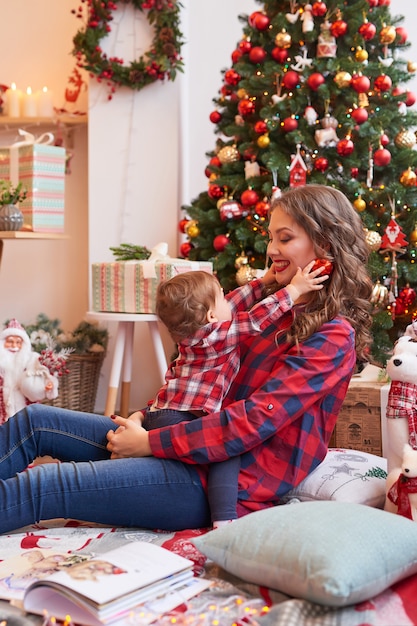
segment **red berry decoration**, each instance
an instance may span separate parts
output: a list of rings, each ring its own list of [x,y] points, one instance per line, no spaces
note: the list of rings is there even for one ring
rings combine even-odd
[[[325,3],[320,1],[318,1],[313,3],[312,8],[312,12],[313,16],[318,17],[323,17],[326,13],[327,11],[327,7]]]
[[[391,78],[387,75],[383,74],[375,78],[374,82],[374,86],[376,90],[384,92],[389,90],[392,86],[392,82]]]
[[[283,120],[282,126],[285,133],[286,132],[291,132],[297,129],[298,128],[298,124],[297,120],[293,117],[288,117]]]
[[[347,138],[341,140],[337,143],[336,148],[337,153],[341,156],[348,156],[352,153],[354,149],[354,145],[351,139],[347,137]]]
[[[218,199],[224,196],[224,192],[222,187],[219,186],[214,184],[210,184],[208,190],[208,195],[213,199]]]
[[[242,205],[247,206],[252,206],[256,204],[259,200],[259,198],[258,194],[255,190],[249,189],[244,191],[241,195],[241,201]]]
[[[255,105],[253,101],[249,99],[243,99],[239,101],[238,106],[238,111],[243,118],[248,117],[252,115],[255,111]]]
[[[351,177],[356,179],[357,178],[359,174],[359,170],[358,167],[352,167],[351,170]]]
[[[358,31],[361,36],[367,41],[372,40],[376,33],[376,27],[373,23],[369,22],[365,22],[359,27]]]
[[[243,39],[243,40],[239,42],[238,47],[242,54],[246,54],[249,53],[252,48],[252,46],[251,42],[247,39]]]
[[[256,64],[263,63],[266,57],[266,53],[264,49],[263,48],[259,46],[254,46],[249,53],[249,61]]]
[[[391,159],[391,153],[385,148],[379,148],[374,152],[373,159],[375,165],[380,167],[384,167],[388,165],[390,163]]]
[[[225,72],[225,82],[229,85],[233,85],[233,86],[237,85],[240,81],[241,77],[235,70],[231,69]]]
[[[229,243],[229,238],[225,235],[218,235],[214,238],[213,243],[213,245],[214,249],[218,252],[223,252],[226,247]]]
[[[363,107],[359,107],[355,109],[354,109],[351,114],[352,119],[359,125],[365,123],[368,119],[368,114],[367,110]]]
[[[294,88],[298,85],[300,81],[300,78],[299,73],[293,70],[289,70],[289,71],[285,73],[282,80],[282,84],[285,88],[289,89],[293,89]]]
[[[249,20],[249,24],[254,28],[260,31],[264,31],[267,30],[270,24],[270,20],[268,16],[264,13],[257,11],[250,15]]]
[[[180,255],[184,258],[188,258],[190,252],[193,248],[194,247],[191,243],[187,242],[185,242],[181,244],[180,249]]]
[[[370,82],[369,78],[363,75],[357,74],[356,74],[352,76],[351,85],[356,92],[359,93],[364,93],[368,91],[370,87]]]
[[[285,63],[288,57],[288,53],[287,49],[280,47],[274,47],[272,51],[271,50],[271,55],[274,60],[281,64]]]
[[[323,157],[319,157],[314,161],[314,166],[317,171],[324,172],[328,169],[329,163],[327,158]]]
[[[335,37],[340,37],[346,34],[348,29],[348,27],[347,23],[343,20],[337,20],[331,24],[330,29],[331,34]]]
[[[215,110],[216,111],[211,112],[209,118],[211,122],[216,124],[220,122],[222,118],[222,116],[219,111]]]
[[[266,124],[263,120],[260,120],[255,123],[254,128],[255,132],[260,135],[264,134],[268,132],[268,128]]]
[[[325,78],[324,77],[321,73],[317,72],[315,72],[310,75],[307,80],[307,81],[308,86],[314,91],[318,91],[316,90],[325,82]]]

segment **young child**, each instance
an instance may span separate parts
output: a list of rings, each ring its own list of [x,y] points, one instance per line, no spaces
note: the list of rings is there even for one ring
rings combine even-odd
[[[203,271],[193,271],[180,274],[158,286],[156,301],[156,313],[167,328],[172,338],[178,345],[178,356],[171,364],[165,376],[165,383],[145,412],[143,427],[150,430],[190,420],[221,409],[222,402],[239,369],[240,363],[240,344],[246,337],[260,332],[269,325],[276,322],[302,296],[308,292],[321,289],[328,276],[322,275],[323,267],[312,271],[314,260],[301,271],[300,267],[289,285],[263,299],[265,287],[276,284],[275,270],[271,267],[262,278],[254,280],[225,295],[216,277]],[[210,465],[208,477],[208,495],[214,528],[236,518],[237,486],[241,458],[237,456],[227,461]]]

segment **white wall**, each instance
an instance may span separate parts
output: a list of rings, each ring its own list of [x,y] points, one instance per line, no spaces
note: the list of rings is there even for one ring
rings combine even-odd
[[[207,161],[205,153],[213,149],[215,142],[214,127],[208,117],[222,82],[221,71],[231,66],[231,54],[242,34],[242,27],[237,15],[261,9],[262,4],[253,0],[211,0],[207,2],[183,0],[184,7],[181,27],[187,43],[182,50],[187,70],[173,83],[153,84],[138,92],[122,88],[109,103],[106,90],[93,79],[90,83],[89,100],[88,151],[87,146],[87,129],[82,127],[76,131],[71,165],[72,174],[67,177],[66,216],[68,241],[5,242],[0,277],[0,324],[9,317],[15,316],[23,322],[31,322],[39,311],[60,318],[66,328],[74,327],[89,307],[89,266],[94,261],[114,260],[109,246],[130,242],[151,247],[160,241],[168,241],[171,256],[177,255],[178,222],[181,217],[180,206],[191,201],[208,185],[204,172]],[[64,89],[75,62],[71,54],[72,38],[80,24],[70,12],[77,6],[74,0],[0,0],[0,33],[1,83],[16,82],[22,89],[29,85],[36,89],[46,84],[55,92],[55,106],[62,106]],[[137,334],[131,409],[143,406],[154,394],[159,384],[155,361],[146,331]],[[406,0],[391,0],[391,13],[404,15],[410,41],[414,36],[412,25],[417,21],[417,3]],[[99,389],[96,410],[103,410],[110,360],[107,356]],[[150,36],[148,25],[142,23],[135,12],[136,40]],[[112,41],[110,36],[105,45],[122,47],[124,57],[137,52],[124,49],[123,37]],[[417,41],[406,57],[417,62]],[[172,344],[164,332],[165,349],[170,352]],[[417,92],[416,78],[409,87]],[[113,324],[109,328],[113,339],[115,329]],[[144,38],[139,44],[146,48],[147,42]],[[131,7],[125,5],[127,16]]]

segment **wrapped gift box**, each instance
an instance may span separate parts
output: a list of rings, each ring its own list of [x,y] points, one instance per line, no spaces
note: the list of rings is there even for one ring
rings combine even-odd
[[[66,153],[65,148],[41,143],[34,143],[8,148],[0,148],[0,178],[13,181],[13,183],[22,182],[23,186],[27,191],[27,198],[20,205],[24,218],[23,228],[28,231],[39,232],[64,233],[64,225],[65,183],[65,167]]]
[[[183,259],[171,259],[167,260],[145,261],[124,261],[108,263],[92,263],[92,288],[93,310],[100,312],[155,313],[155,297],[158,283],[169,279],[180,273],[197,270],[202,270],[211,274],[213,271],[211,262],[195,262]]]
[[[381,406],[384,397],[389,386],[386,382],[373,382],[351,381],[350,385],[336,423],[329,446],[333,448],[347,448],[371,453],[379,456],[383,456],[383,426]]]

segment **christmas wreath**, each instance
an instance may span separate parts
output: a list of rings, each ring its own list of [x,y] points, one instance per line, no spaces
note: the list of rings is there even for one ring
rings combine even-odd
[[[125,86],[138,90],[158,80],[174,80],[177,70],[182,71],[183,64],[180,55],[181,46],[183,42],[182,35],[179,29],[180,3],[175,0],[130,0],[134,7],[141,11],[147,11],[148,22],[154,27],[154,36],[150,49],[139,58],[128,65],[124,65],[123,59],[109,56],[103,52],[100,46],[100,42],[111,30],[111,22],[113,18],[113,11],[117,10],[119,4],[128,4],[129,0],[86,0],[88,11],[88,16],[86,26],[78,31],[73,39],[74,46],[73,54],[77,59],[78,66],[83,68],[95,75],[99,81],[106,80],[110,88],[109,100],[115,91],[116,86]],[[82,7],[72,11],[79,18],[83,17]]]

